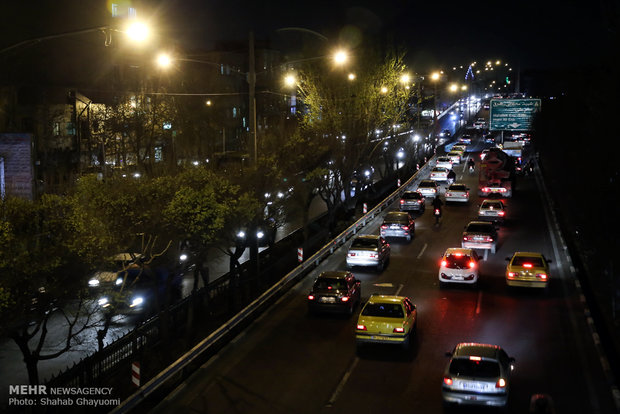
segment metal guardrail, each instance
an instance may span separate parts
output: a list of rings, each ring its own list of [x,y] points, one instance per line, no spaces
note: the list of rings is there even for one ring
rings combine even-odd
[[[310,269],[315,267],[323,260],[341,246],[361,228],[365,227],[373,219],[414,183],[420,180],[423,175],[429,172],[434,156],[403,184],[358,220],[325,245],[313,255],[290,272],[219,328],[147,383],[110,412],[115,414],[126,413],[137,407],[144,400],[196,359],[200,355],[243,322],[252,316],[290,283],[306,273]]]

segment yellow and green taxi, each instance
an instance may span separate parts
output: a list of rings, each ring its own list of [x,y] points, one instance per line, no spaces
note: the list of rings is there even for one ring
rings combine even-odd
[[[506,271],[506,281],[508,286],[546,288],[549,282],[549,264],[551,261],[546,259],[543,254],[534,252],[515,252],[511,258],[507,256],[506,260],[509,261]]]
[[[408,348],[410,344],[412,334],[414,334],[417,321],[417,311],[416,307],[409,298],[402,296],[378,295],[372,295],[366,303],[363,308],[358,319],[356,327],[356,343],[358,347],[364,344],[374,343],[385,344],[396,344],[400,345],[404,348]]]

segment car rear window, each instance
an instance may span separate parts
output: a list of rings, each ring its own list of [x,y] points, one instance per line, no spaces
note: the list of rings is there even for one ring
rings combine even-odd
[[[484,223],[472,223],[467,226],[466,231],[469,232],[476,232],[489,233],[493,231],[493,225]]]
[[[392,318],[404,318],[404,313],[401,304],[372,303],[368,303],[364,308],[362,312],[363,316],[383,317]]]
[[[483,204],[483,208],[490,208],[492,207],[494,209],[502,209],[502,203],[498,201],[496,202],[484,202]]]
[[[422,198],[421,194],[420,194],[416,192],[405,192],[402,196],[403,199],[420,199]]]
[[[482,378],[496,378],[500,376],[500,368],[497,361],[481,360],[474,360],[462,358],[456,358],[451,361],[449,373],[455,376],[460,376]]]
[[[360,238],[358,238],[353,241],[351,248],[372,248],[377,247],[377,241],[374,239]]]
[[[334,289],[341,290],[346,288],[346,282],[344,279],[324,278],[319,278],[314,285],[314,289]]]
[[[436,184],[437,183],[433,182],[424,181],[419,184],[419,187],[436,187]]]
[[[458,184],[456,185],[451,185],[449,188],[450,191],[466,191],[466,189],[465,185]]]
[[[384,222],[408,222],[408,217],[409,217],[407,213],[393,212],[389,213],[385,216]]]
[[[537,267],[543,267],[544,265],[542,258],[538,257],[517,256],[513,258],[512,264],[516,266],[522,266],[525,264],[532,264],[532,266]]]
[[[445,257],[446,263],[446,267],[452,269],[464,269],[469,268],[469,265],[472,259],[469,255],[457,255],[451,254]]]

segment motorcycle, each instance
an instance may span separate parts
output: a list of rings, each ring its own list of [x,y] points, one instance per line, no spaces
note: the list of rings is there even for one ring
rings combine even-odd
[[[469,167],[469,174],[473,174],[475,170],[475,166],[472,164],[470,164]]]
[[[435,224],[439,224],[439,221],[442,214],[442,212],[440,208],[435,208],[434,210]]]

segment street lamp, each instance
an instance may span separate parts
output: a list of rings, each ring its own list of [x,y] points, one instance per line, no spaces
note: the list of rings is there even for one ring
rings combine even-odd
[[[132,39],[136,41],[140,41],[141,42],[145,40],[150,36],[150,32],[148,27],[144,23],[135,21],[128,25],[125,31],[128,36]]]
[[[356,79],[356,75],[353,73],[349,73],[348,75],[348,79],[351,81],[355,80]]]
[[[437,138],[437,131],[438,127],[437,116],[437,84],[441,76],[439,72],[435,72],[431,74],[431,79],[433,83],[434,88],[433,103],[434,101],[433,116],[434,120],[433,121],[434,128],[433,129],[434,136],[433,137],[433,143],[435,143]]]
[[[297,82],[295,75],[291,74],[287,75],[286,75],[284,79],[285,85],[289,87],[295,86]]]
[[[338,65],[342,65],[347,62],[348,58],[348,55],[346,51],[342,50],[339,50],[334,53],[333,58],[335,64]]]

